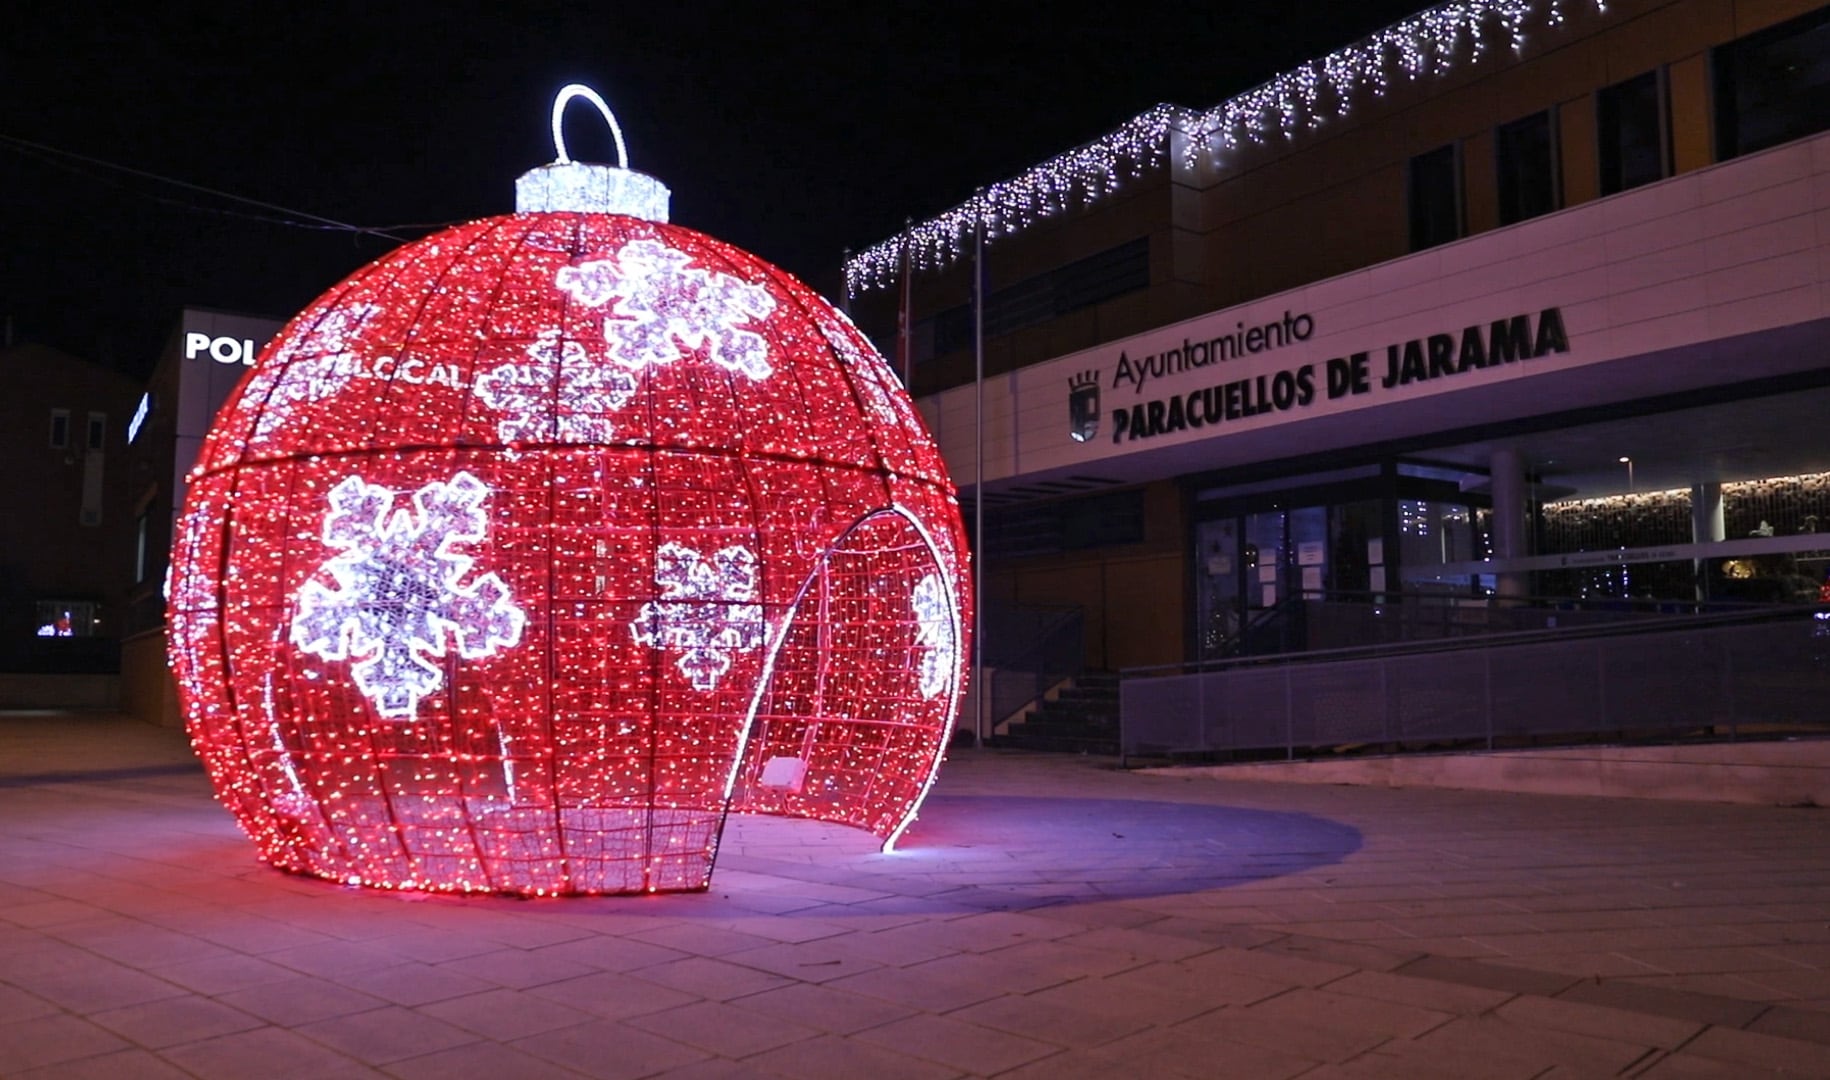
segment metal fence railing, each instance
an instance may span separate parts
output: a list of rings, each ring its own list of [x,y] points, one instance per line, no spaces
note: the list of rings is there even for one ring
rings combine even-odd
[[[1080,673],[1084,667],[1083,612],[1080,607],[986,606],[984,628],[986,646],[985,665],[990,674],[988,712],[992,725],[1000,724],[1041,698],[1057,684]]]
[[[1830,611],[1790,608],[1751,614],[1692,616],[1461,638],[1397,647],[1344,649],[1125,671],[1121,687],[1121,755],[1139,756],[1282,750],[1291,758],[1301,749],[1367,744],[1486,743],[1528,736],[1624,735],[1675,738],[1706,732],[1734,737],[1749,724],[1800,725],[1830,730]]]

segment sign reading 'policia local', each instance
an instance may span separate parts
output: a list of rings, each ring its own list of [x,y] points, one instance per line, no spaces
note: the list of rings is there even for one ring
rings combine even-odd
[[[1365,395],[1570,351],[1560,309],[1552,306],[1535,315],[1523,314],[1385,346],[1380,367],[1375,371],[1373,351],[1364,351],[1213,384],[1184,393],[1119,405],[1110,411],[1112,442],[1131,441],[1227,423],[1265,414],[1308,408],[1323,394],[1328,401]],[[1192,342],[1135,360],[1121,351],[1110,386],[1115,396],[1127,383],[1140,398],[1148,380],[1176,374],[1310,338],[1314,327],[1312,316],[1284,314],[1284,320],[1209,341]],[[1079,373],[1070,379],[1069,407],[1070,435],[1078,442],[1088,442],[1097,436],[1100,414],[1098,371]]]

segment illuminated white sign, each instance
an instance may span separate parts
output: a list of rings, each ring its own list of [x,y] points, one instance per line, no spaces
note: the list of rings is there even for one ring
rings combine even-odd
[[[127,427],[127,441],[130,445],[135,439],[148,415],[151,407],[151,396],[149,392],[143,393]]]
[[[204,333],[193,331],[185,333],[185,357],[187,361],[207,354],[213,361],[223,364],[239,364],[251,366],[255,361],[257,350],[254,342],[250,339],[241,339],[224,336],[213,337]]]

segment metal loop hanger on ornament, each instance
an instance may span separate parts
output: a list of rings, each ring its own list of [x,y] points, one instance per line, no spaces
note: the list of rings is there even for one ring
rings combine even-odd
[[[594,106],[607,124],[614,138],[618,157],[617,166],[623,169],[628,169],[626,146],[620,126],[604,99],[590,87],[575,83],[563,87],[556,96],[552,109],[551,126],[557,156],[556,164],[571,164],[572,160],[567,151],[562,129],[563,114],[568,103],[575,98],[582,98]]]
[[[621,128],[604,99],[588,86],[574,83],[560,89],[552,105],[551,126],[557,158],[553,163],[529,171],[516,180],[516,212],[575,212],[620,214],[664,224],[669,216],[669,191],[658,179],[629,169],[625,140]],[[562,128],[564,109],[574,98],[582,98],[596,108],[613,134],[618,159],[615,166],[574,161],[567,150]]]

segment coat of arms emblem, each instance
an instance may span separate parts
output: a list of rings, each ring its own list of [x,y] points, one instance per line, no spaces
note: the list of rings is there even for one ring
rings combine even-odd
[[[1100,415],[1100,401],[1099,372],[1090,370],[1070,377],[1069,412],[1069,433],[1076,442],[1089,442],[1098,434]]]

